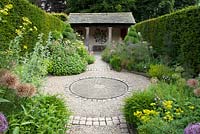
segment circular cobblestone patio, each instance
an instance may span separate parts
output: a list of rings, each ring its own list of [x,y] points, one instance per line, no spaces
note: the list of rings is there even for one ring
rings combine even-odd
[[[81,97],[89,99],[110,99],[118,97],[123,95],[127,92],[128,88],[127,84],[122,81],[116,79],[103,77],[89,77],[91,78],[86,78],[76,81],[70,85],[70,91],[74,94]]]

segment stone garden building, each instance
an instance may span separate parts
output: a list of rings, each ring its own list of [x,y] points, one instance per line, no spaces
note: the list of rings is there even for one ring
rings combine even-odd
[[[100,51],[104,48],[106,44],[108,44],[112,42],[117,42],[122,41],[127,33],[128,29],[131,25],[135,24],[135,21],[131,12],[123,12],[121,13],[70,13],[69,17],[69,21],[72,27],[77,32],[84,37],[85,41],[85,43],[89,51]]]

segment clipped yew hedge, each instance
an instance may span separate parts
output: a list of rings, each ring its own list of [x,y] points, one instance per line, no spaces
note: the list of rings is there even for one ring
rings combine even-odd
[[[65,22],[68,21],[68,17],[67,14],[63,13],[49,13],[52,15],[56,17]]]
[[[37,40],[37,37],[39,33],[44,33],[44,38],[47,38],[49,32],[57,30],[55,31],[63,32],[66,27],[65,23],[56,17],[46,13],[34,5],[30,4],[27,0],[1,0],[0,3],[0,7],[4,7],[7,4],[13,4],[13,9],[10,10],[8,15],[4,18],[7,20],[7,23],[0,23],[0,49],[5,49],[10,41],[11,40],[17,35],[15,32],[16,29],[19,28],[20,25],[22,25],[22,17],[28,17],[33,24],[33,25],[37,27],[37,32],[29,33],[26,36],[25,34],[25,38],[23,42],[25,44],[30,48],[34,45]]]
[[[196,74],[200,73],[200,7],[196,6],[192,6],[187,8],[186,8],[173,13],[156,18],[144,21],[135,25],[135,27],[139,33],[140,31],[142,35],[145,40],[146,40],[152,45],[155,50],[157,55],[162,55],[167,56],[172,64],[179,63],[185,67],[186,71],[188,71],[191,73]]]

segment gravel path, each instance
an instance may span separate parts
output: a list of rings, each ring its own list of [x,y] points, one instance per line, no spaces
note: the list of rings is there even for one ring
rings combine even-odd
[[[94,64],[88,66],[87,71],[83,73],[78,75],[68,76],[49,76],[45,84],[44,88],[45,93],[54,94],[58,94],[62,95],[74,115],[70,117],[70,122],[71,126],[68,132],[70,134],[128,134],[128,131],[126,123],[121,111],[123,104],[124,98],[131,95],[131,92],[138,90],[142,90],[149,85],[149,80],[145,77],[131,73],[125,72],[117,72],[110,69],[109,65],[102,61],[100,55],[95,55],[96,60]],[[106,80],[107,78],[108,82]]]

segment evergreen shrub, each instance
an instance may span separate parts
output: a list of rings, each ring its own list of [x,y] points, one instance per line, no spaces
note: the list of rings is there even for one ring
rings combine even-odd
[[[200,32],[199,28],[200,24],[200,8],[197,6],[192,6],[178,11],[171,14],[169,14],[156,18],[144,21],[139,23],[135,25],[136,30],[142,34],[142,37],[152,45],[155,50],[156,54],[169,57],[168,59],[170,59],[170,63],[173,64],[178,62],[179,63],[184,67],[185,71],[190,71],[193,75],[196,74],[200,73],[200,65],[199,67],[200,61]]]
[[[119,55],[113,55],[111,59],[110,60],[110,64],[113,69],[117,71],[121,71],[122,67],[121,66],[121,57],[120,59]]]
[[[69,19],[68,18],[67,14],[63,13],[52,13],[50,14],[56,17],[65,22]]]
[[[125,38],[124,41],[127,43],[131,43],[136,44],[134,43],[139,43],[141,39],[134,26],[131,26],[128,31],[128,33]]]
[[[33,48],[33,45],[37,42],[37,38],[38,34],[43,33],[44,33],[44,35],[45,41],[48,37],[48,33],[51,31],[58,31],[63,32],[65,28],[66,27],[64,22],[59,19],[58,18],[46,13],[34,5],[33,5],[26,0],[14,0],[10,1],[6,0],[1,0],[0,3],[0,7],[5,7],[3,6],[7,4],[11,4],[14,6],[13,7],[9,12],[9,13],[5,18],[7,22],[4,23],[0,22],[0,49],[5,49],[9,46],[7,44],[13,39],[17,36],[16,31],[23,22],[22,17],[26,17],[29,18],[33,25],[37,27],[37,32],[28,33],[24,38],[23,43],[23,45],[27,45],[29,49]]]
[[[69,75],[78,74],[86,70],[87,62],[85,58],[80,56],[78,52],[77,53],[77,48],[74,46],[69,45],[71,44],[66,44],[59,42],[55,42],[51,47],[51,61],[48,72],[54,75],[58,75],[56,76],[63,75]]]

